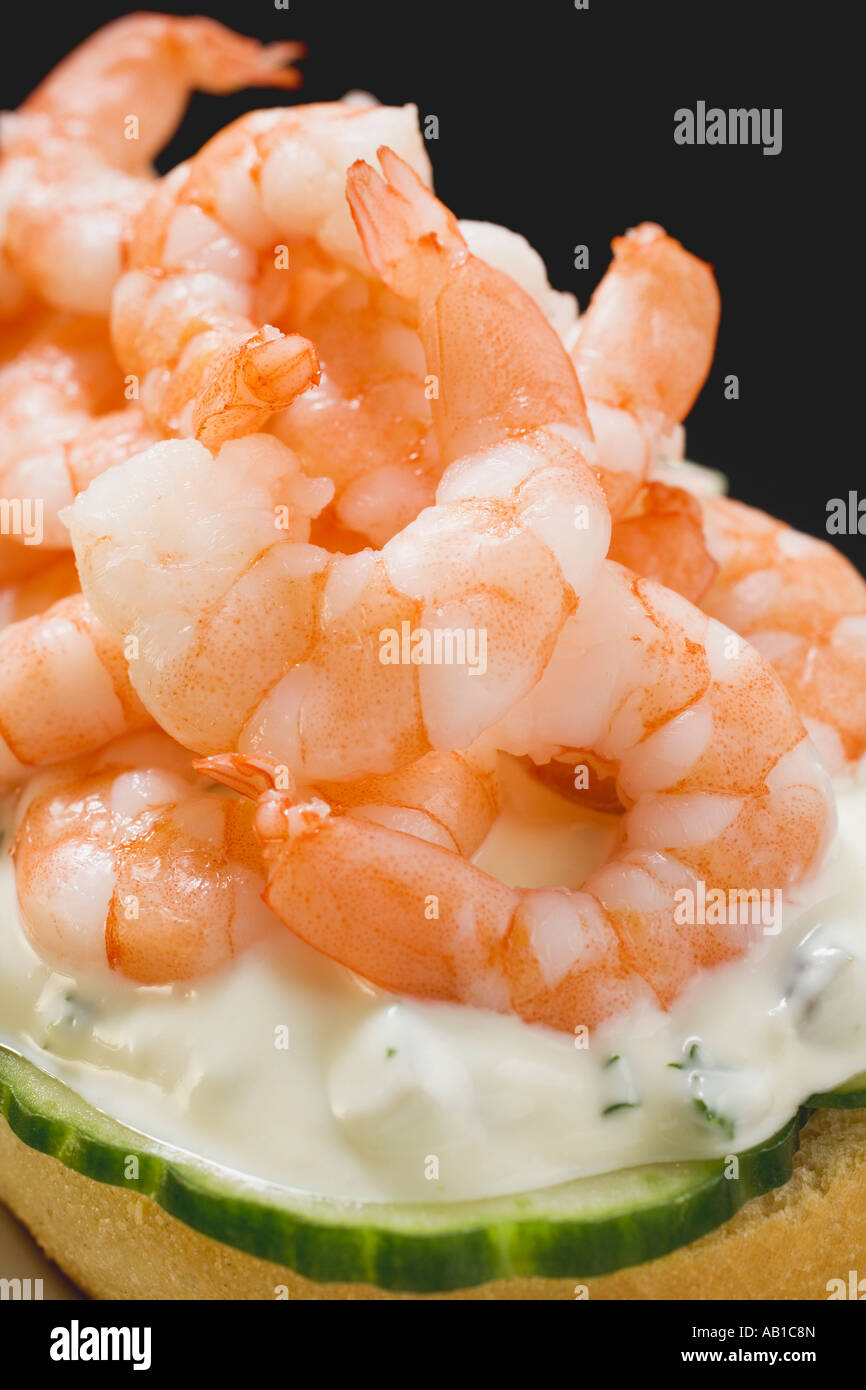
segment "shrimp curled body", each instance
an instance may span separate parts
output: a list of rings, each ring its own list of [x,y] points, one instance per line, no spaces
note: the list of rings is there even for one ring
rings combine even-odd
[[[124,645],[100,623],[81,594],[61,599],[45,611],[5,627],[0,634],[0,787],[15,785],[37,766],[93,751],[122,734],[147,727],[151,721],[129,681]]]
[[[61,314],[38,315],[18,326],[18,335],[27,335],[0,367],[0,495],[7,498],[38,498],[39,514],[38,536],[10,529],[8,541],[58,550],[69,548],[68,533],[58,514],[93,477],[147,447],[159,437],[135,404],[124,405],[121,378],[110,349],[106,325],[101,320]]]
[[[360,824],[323,800],[266,790],[255,819],[268,870],[267,902],[292,932],[387,990],[487,1007],[570,1032],[579,1025],[593,1027],[646,1001],[668,1008],[700,970],[734,959],[749,949],[760,929],[736,917],[717,926],[678,910],[711,890],[784,891],[801,883],[820,861],[834,829],[834,803],[828,778],[775,674],[751,648],[677,596],[608,562],[598,585],[569,621],[545,676],[490,736],[500,748],[543,758],[566,746],[592,749],[616,769],[619,796],[627,806],[619,849],[577,889],[510,889],[443,844],[384,824]],[[208,774],[243,786],[244,758],[226,754],[206,761]]]
[[[36,297],[57,308],[78,313],[107,315],[114,283],[122,268],[124,243],[154,183],[153,160],[178,125],[194,89],[225,94],[251,85],[294,87],[300,82],[298,72],[288,64],[304,53],[300,45],[285,42],[267,46],[236,34],[211,19],[140,13],[126,16],[97,31],[58,65],[20,107],[2,118],[3,159],[0,168],[0,318],[12,318]]]
[[[262,859],[253,833],[250,804],[205,789],[192,773],[187,755],[161,733],[121,739],[92,756],[64,763],[31,779],[18,812],[14,856],[19,904],[25,928],[38,950],[70,971],[96,971],[107,966],[136,983],[159,985],[202,975],[224,964],[271,931],[276,923],[261,901]]]
[[[119,640],[131,633],[140,646],[130,679],[153,717],[184,745],[209,754],[231,749],[277,759],[303,780],[347,781],[400,768],[429,751],[467,748],[537,682],[578,599],[590,591],[609,543],[610,516],[587,459],[593,442],[573,365],[540,307],[506,276],[472,255],[453,218],[409,165],[387,149],[379,154],[392,182],[386,184],[361,162],[349,174],[350,203],[368,256],[391,290],[416,302],[427,367],[440,386],[431,408],[444,470],[434,503],[378,550],[339,556],[306,544],[310,519],[329,499],[323,480],[304,479],[296,457],[268,435],[228,441],[214,457],[196,441],[167,441],[95,480],[67,513],[83,587],[96,613]],[[431,646],[476,644],[479,660],[425,660],[423,638]],[[403,635],[420,640],[421,660],[404,659]],[[397,231],[378,235],[380,201]]]
[[[722,925],[676,916],[682,894],[699,899],[699,888],[785,890],[800,884],[819,863],[833,831],[834,809],[829,780],[784,688],[768,664],[739,637],[677,595],[604,560],[578,594],[580,603],[560,612],[553,649],[522,689],[512,682],[504,711],[472,731],[490,746],[543,763],[564,752],[586,749],[612,770],[625,812],[620,846],[578,891],[510,889],[431,837],[382,824],[361,824],[319,795],[265,789],[255,821],[268,865],[267,901],[297,935],[376,983],[393,991],[486,1006],[561,1029],[594,1026],[647,1000],[669,1007],[699,971],[744,954],[756,933],[739,919]],[[467,254],[451,217],[395,155],[379,151],[384,180],[363,164],[349,173],[349,199],[370,260],[394,292],[419,302],[419,327],[429,367],[445,386],[433,412],[444,456],[454,460],[440,484],[439,503],[452,501],[466,475],[488,477],[495,463],[500,497],[527,446],[549,450],[552,431],[525,417],[540,399],[576,418],[581,393],[535,326],[536,370],[546,373],[547,395],[535,384],[532,367],[521,361],[526,391],[517,393],[498,337],[490,351],[497,370],[484,371],[487,275]],[[207,759],[209,773],[258,795],[262,785],[241,752]],[[416,575],[442,550],[436,526],[412,558]],[[531,327],[524,302],[497,286],[515,324]],[[476,375],[467,368],[479,342],[482,367]],[[547,500],[556,498],[551,479],[541,471]],[[483,534],[484,512],[473,515],[477,537]],[[446,727],[455,748],[465,729]],[[587,550],[570,536],[572,557]],[[370,887],[359,900],[359,875]],[[382,551],[404,544],[405,532]]]
[[[165,432],[193,435],[209,446],[257,430],[319,380],[319,358],[310,340],[296,333],[283,333],[265,314],[276,317],[295,281],[296,260],[302,268],[310,260],[365,268],[343,195],[346,167],[359,152],[372,151],[385,135],[396,142],[429,178],[429,167],[412,108],[358,107],[338,102],[249,113],[220,132],[195,157],[165,177],[137,219],[125,273],[117,285],[112,308],[112,331],[117,354],[125,370],[140,376],[144,408]]]

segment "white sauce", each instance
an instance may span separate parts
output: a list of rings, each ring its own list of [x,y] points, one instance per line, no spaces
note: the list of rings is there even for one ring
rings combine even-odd
[[[714,1156],[748,1147],[778,1131],[808,1095],[843,1082],[866,1066],[866,786],[840,790],[840,835],[819,877],[786,905],[781,934],[766,937],[749,957],[703,976],[672,1010],[619,1020],[582,1050],[570,1036],[461,1006],[393,999],[313,952],[282,929],[227,971],[188,988],[137,989],[113,979],[75,982],[54,972],[32,951],[19,925],[8,851],[0,868],[0,1039],[73,1087],[85,1099],[131,1127],[252,1177],[287,1187],[351,1199],[455,1200],[509,1193],[652,1161]],[[511,884],[575,884],[605,855],[610,832],[601,818],[581,822],[562,800],[519,773],[512,789],[523,804],[505,810],[477,858]],[[734,1134],[707,1119],[696,1100],[732,1123]],[[668,1064],[684,1061],[694,1038],[700,1038],[698,1057],[680,1070]],[[288,1028],[288,1048],[277,1045]]]

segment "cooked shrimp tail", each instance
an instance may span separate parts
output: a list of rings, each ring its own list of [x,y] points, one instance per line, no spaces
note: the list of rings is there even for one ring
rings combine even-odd
[[[255,334],[238,345],[227,347],[210,362],[196,401],[192,419],[193,435],[206,445],[247,434],[259,429],[273,413],[290,405],[299,395],[318,384],[321,375],[316,350],[312,343],[299,335],[285,335],[268,330]]]
[[[432,752],[394,773],[366,777],[350,783],[319,783],[314,790],[316,802],[327,803],[352,817],[404,830],[468,857],[480,847],[501,807],[495,757],[477,748],[462,754]],[[225,754],[199,760],[194,765],[198,772],[250,798],[274,793],[268,802],[278,808],[297,797],[297,787],[285,766],[270,758]],[[268,815],[263,812],[259,828],[264,832]]]
[[[68,130],[75,140],[99,149],[108,164],[136,171],[161,149],[179,123],[192,90],[223,94],[254,86],[292,89],[301,84],[301,76],[293,64],[306,55],[303,43],[282,42],[266,45],[237,33],[211,18],[140,13],[124,16],[96,31],[50,73],[23,104],[22,111],[46,117],[54,128]],[[136,118],[136,138],[129,137],[130,114]]]
[[[709,372],[719,322],[720,298],[711,267],[694,256],[656,224],[645,223],[613,241],[614,261],[598,286],[582,319],[573,357],[586,397],[635,414],[655,435],[665,435],[688,414]]]
[[[252,799],[279,788],[294,795],[295,783],[287,769],[273,758],[230,754],[222,754],[194,760],[193,767],[197,773]]]
[[[509,277],[471,254],[453,215],[440,203],[406,162],[385,146],[378,151],[382,176],[364,161],[355,161],[348,174],[347,199],[371,265],[397,295],[417,301],[429,380],[434,383],[433,411],[443,464],[539,427],[568,425],[572,438],[590,452],[592,439],[582,394],[574,369],[558,337],[535,302]]]
[[[614,519],[623,514],[641,486],[663,438],[686,417],[710,370],[718,326],[720,301],[713,271],[655,224],[645,223],[613,241],[613,259],[578,323],[578,336],[571,354],[585,395],[596,444],[595,465]]]

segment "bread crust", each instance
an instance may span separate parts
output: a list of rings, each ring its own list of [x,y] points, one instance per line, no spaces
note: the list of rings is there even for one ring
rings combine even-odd
[[[728,1223],[699,1240],[660,1259],[589,1281],[516,1278],[427,1298],[455,1300],[572,1300],[579,1296],[602,1300],[827,1299],[829,1280],[842,1279],[847,1289],[851,1269],[866,1273],[866,1111],[818,1111],[804,1127],[790,1182],[748,1203]],[[94,1298],[129,1300],[255,1300],[281,1298],[317,1300],[419,1299],[358,1284],[317,1284],[285,1268],[244,1253],[198,1233],[161,1209],[152,1199],[81,1176],[55,1158],[28,1148],[0,1119],[0,1195],[69,1277]]]

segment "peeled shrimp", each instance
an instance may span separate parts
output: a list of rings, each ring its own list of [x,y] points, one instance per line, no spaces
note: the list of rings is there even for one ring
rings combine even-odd
[[[77,407],[86,412],[104,410],[123,402],[123,381],[112,352],[105,322],[96,318],[39,310],[21,319],[5,331],[0,356],[0,405],[5,421],[2,443],[5,457],[16,442],[7,438],[22,427],[31,427],[61,412]]]
[[[770,516],[727,497],[698,495],[652,481],[642,493],[638,511],[614,525],[610,555],[692,599],[748,639],[777,670],[831,772],[838,774],[853,768],[866,750],[866,581],[832,545],[801,533]]]
[[[866,751],[866,581],[834,547],[796,530],[768,515],[725,496],[700,495],[653,480],[646,485],[631,513],[614,524],[609,555],[645,576],[663,582],[748,639],[777,671],[832,774],[851,769]]]
[[[138,452],[158,438],[136,405],[123,405],[122,381],[110,349],[106,327],[100,320],[66,315],[38,316],[24,345],[0,367],[0,494],[7,499],[17,499],[32,512],[27,530],[9,530],[10,538],[26,545],[38,544],[57,549],[69,547],[68,531],[57,515],[96,474]],[[31,533],[38,520],[38,534]]]
[[[315,267],[296,273],[288,315],[279,321],[314,341],[323,373],[318,389],[301,395],[268,426],[297,454],[307,475],[330,477],[334,482],[333,520],[345,533],[328,548],[359,549],[366,541],[380,547],[432,502],[442,470],[429,401],[435,385],[427,375],[414,305],[399,299],[368,274],[336,265],[329,273]],[[551,290],[542,259],[522,236],[493,224],[461,221],[459,227],[473,253],[517,282],[538,305],[561,338],[571,332],[578,306],[572,296]],[[351,545],[352,534],[361,543]]]
[[[347,268],[332,273],[333,285],[308,306],[285,319],[315,345],[322,371],[320,383],[275,416],[269,428],[295,452],[307,476],[332,478],[336,488],[331,510],[335,524],[379,547],[433,501],[440,468],[424,378],[424,354],[410,310],[369,276]],[[312,272],[300,272],[296,278],[302,283]]]
[[[42,613],[55,602],[79,592],[78,575],[71,552],[48,552],[49,561],[34,572],[4,585],[0,579],[0,629]]]
[[[598,583],[570,618],[553,659],[536,687],[489,735],[497,747],[543,759],[562,746],[589,747],[615,767],[620,798],[628,805],[618,849],[580,888],[510,889],[431,837],[384,824],[358,823],[320,797],[270,789],[260,798],[256,821],[268,872],[267,904],[302,939],[380,986],[395,992],[486,1007],[563,1030],[595,1026],[646,1001],[668,1008],[700,971],[742,955],[754,941],[757,929],[738,920],[721,926],[681,920],[676,913],[684,892],[697,902],[699,881],[708,889],[783,890],[797,886],[820,861],[832,832],[834,813],[830,782],[781,684],[761,657],[725,628],[661,587],[606,561]],[[254,795],[270,780],[268,764],[236,754],[207,759],[202,770]]]
[[[212,19],[141,12],[122,17],[96,31],[53,70],[24,102],[22,111],[43,116],[53,130],[98,151],[106,164],[141,174],[179,126],[192,91],[226,94],[251,86],[296,88],[301,78],[291,64],[304,55],[304,45],[287,41],[266,45],[236,33]],[[137,116],[138,134],[133,139],[126,130],[130,112]]]
[[[655,224],[645,223],[613,241],[614,258],[578,323],[577,337],[571,353],[585,397],[596,444],[595,465],[614,519],[624,512],[643,484],[660,441],[686,417],[706,378],[712,359],[721,308],[713,270]]]
[[[699,496],[652,481],[642,495],[640,511],[614,526],[610,554],[695,600],[707,612],[725,622],[750,641],[777,670],[831,772],[840,773],[855,766],[866,750],[866,581],[832,545],[803,534],[767,514],[726,497]]]
[[[461,856],[471,856],[482,845],[501,807],[496,755],[479,748],[460,753],[429,753],[412,764],[393,773],[363,778],[354,783],[322,783],[306,792],[320,805],[328,804],[356,823],[371,824],[414,836]],[[268,758],[217,755],[196,762],[196,769],[206,775],[212,763],[216,780],[246,796],[272,788],[275,780],[295,786],[284,768]]]
[[[96,480],[68,511],[70,529],[84,591],[105,625],[119,638],[136,637],[140,656],[130,664],[130,679],[158,723],[186,746],[211,754],[230,748],[274,757],[308,780],[348,781],[404,766],[429,751],[466,748],[538,681],[569,612],[594,581],[609,540],[609,514],[581,450],[592,443],[574,370],[559,339],[535,303],[509,279],[471,254],[454,220],[407,164],[383,150],[388,185],[361,164],[350,173],[351,198],[368,254],[389,285],[416,298],[428,370],[437,376],[441,398],[432,402],[441,459],[448,464],[433,505],[378,551],[336,556],[305,544],[310,515],[327,501],[320,480],[304,480],[295,457],[266,435],[229,442],[214,458],[195,441],[167,441]],[[484,662],[387,659],[384,640],[419,635],[485,644]],[[274,523],[281,510],[288,520],[281,532]]]
[[[433,748],[465,747],[539,677],[576,593],[588,588],[607,545],[607,514],[588,469],[564,440],[532,437],[466,461],[439,486],[440,501],[380,551],[338,556],[304,543],[310,517],[331,495],[326,483],[305,478],[291,454],[271,436],[252,436],[226,444],[215,457],[194,441],[166,441],[96,479],[69,510],[70,530],[85,594],[117,642],[135,639],[138,655],[130,664],[130,679],[153,717],[184,745],[206,753],[230,747],[273,755],[305,778],[346,781],[400,767]],[[463,660],[444,665],[382,660],[386,640],[411,629],[465,648]],[[592,519],[576,553],[572,517],[581,506]],[[468,660],[479,628],[484,632],[484,662]]]
[[[275,920],[261,902],[263,871],[249,804],[206,789],[192,773],[187,755],[162,734],[152,733],[118,740],[94,755],[58,765],[30,780],[19,807],[13,854],[21,919],[34,946],[65,972],[110,968],[129,980],[146,985],[162,985],[203,975],[236,957],[274,928]]]
[[[38,302],[72,313],[107,317],[113,288],[121,269],[123,244],[133,218],[146,197],[150,181],[104,166],[94,153],[46,133],[41,119],[16,114],[3,116],[0,126],[4,152],[0,172],[0,315],[7,320]]]
[[[292,326],[315,342],[324,373],[319,389],[301,396],[274,421],[273,429],[299,456],[307,473],[333,476],[337,489],[336,511],[340,523],[381,545],[430,502],[442,467],[432,432],[427,390],[432,379],[418,360],[421,350],[411,313],[397,314],[394,300],[357,275],[320,295],[307,315],[292,319]],[[661,442],[689,411],[710,367],[718,320],[718,294],[711,270],[656,226],[647,223],[614,242],[614,258],[578,325],[572,356],[586,394],[586,408],[596,441],[590,457],[614,519],[624,513],[640,488]],[[488,224],[459,223],[473,253],[506,273],[534,298],[562,338],[575,339],[574,303],[550,289],[541,262],[523,238]],[[616,357],[617,373],[608,370],[609,358]],[[687,493],[679,504],[685,518]]]
[[[129,269],[118,283],[112,310],[114,346],[125,370],[141,378],[141,403],[164,431],[194,435],[210,446],[258,429],[318,380],[318,361],[312,344],[297,333],[284,334],[266,319],[285,309],[295,269],[318,267],[322,259],[363,270],[366,266],[344,199],[345,171],[353,159],[389,138],[429,177],[429,166],[413,108],[362,107],[339,102],[249,113],[220,132],[196,156],[166,176],[138,219],[130,248]],[[285,269],[277,262],[288,254]]]
[[[651,476],[662,447],[667,453],[710,369],[719,318],[719,293],[711,267],[697,259],[655,224],[643,224],[613,242],[614,258],[579,323],[573,354],[596,439],[596,463],[614,523],[609,556],[646,577],[657,579],[698,603],[718,568],[705,543],[700,502],[687,491]]]
[[[128,15],[98,30],[52,72],[14,114],[2,117],[3,161],[0,176],[0,313],[18,313],[32,293],[56,307],[81,313],[106,314],[120,268],[123,241],[152,184],[151,161],[177,128],[192,91],[231,92],[249,85],[295,87],[299,76],[288,64],[304,52],[296,43],[261,45],[207,18],[141,14]]]
[[[363,164],[350,174],[354,212],[377,271],[389,255],[387,283],[415,296],[427,364],[442,388],[432,407],[445,471],[431,506],[381,549],[342,557],[305,544],[311,515],[329,500],[320,480],[305,480],[290,452],[264,434],[229,442],[215,457],[194,441],[166,441],[93,482],[67,513],[84,592],[117,639],[138,638],[139,656],[131,665],[131,680],[156,721],[184,745],[209,754],[227,748],[273,756],[309,780],[347,781],[404,766],[432,749],[466,748],[537,681],[577,597],[591,587],[609,541],[609,514],[580,447],[591,443],[574,367],[538,306],[508,278],[471,254],[452,217],[398,155],[382,151],[382,160],[399,186],[385,185]],[[384,638],[414,632],[485,643],[485,662],[384,661]]]
[[[120,734],[146,727],[151,721],[129,682],[124,647],[96,618],[80,593],[61,600],[37,616],[13,624],[0,631],[0,787],[20,781],[36,766],[93,750]]]
[[[866,582],[831,546],[801,535],[770,517],[727,498],[702,497],[651,478],[627,515],[618,517],[613,529],[610,556],[682,593],[749,639],[776,668],[832,771],[841,771],[866,751]],[[615,246],[614,276],[609,271],[588,311],[573,354],[598,438],[602,430],[592,402],[599,397],[632,410],[654,425],[657,436],[685,416],[708,368],[718,313],[713,273],[656,228],[642,227]],[[621,329],[630,315],[658,331],[635,339]]]
[[[841,772],[866,753],[866,582],[849,561],[830,544],[805,535],[759,511],[724,497],[700,499],[707,546],[719,569],[700,604],[710,614],[733,627],[764,655],[779,674],[831,772]]]
[[[626,515],[618,519],[613,526],[609,556],[644,577],[655,579],[699,605],[716,575],[718,567],[706,543],[702,500],[684,488],[652,480],[643,487]]]

